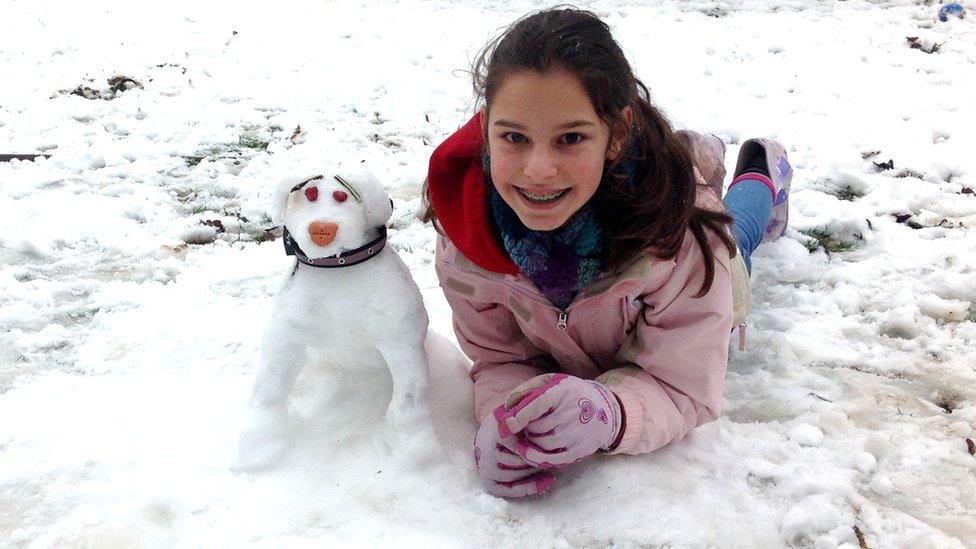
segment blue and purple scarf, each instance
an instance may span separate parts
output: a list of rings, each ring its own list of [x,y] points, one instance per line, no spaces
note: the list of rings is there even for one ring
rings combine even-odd
[[[504,247],[521,272],[532,281],[554,306],[564,310],[579,291],[595,279],[601,270],[605,245],[604,232],[596,217],[592,203],[588,203],[570,219],[564,227],[549,231],[533,231],[524,226],[516,214],[489,182],[491,209],[496,223],[500,231]]]

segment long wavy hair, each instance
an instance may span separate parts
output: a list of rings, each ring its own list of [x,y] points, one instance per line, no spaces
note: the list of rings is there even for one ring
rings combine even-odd
[[[483,48],[475,60],[472,70],[474,91],[479,103],[489,110],[502,81],[509,75],[528,70],[542,73],[556,67],[574,73],[586,90],[598,116],[611,129],[611,135],[626,135],[620,154],[606,163],[602,180],[593,199],[596,213],[608,236],[604,270],[617,273],[642,252],[663,259],[676,257],[689,227],[704,255],[705,279],[696,297],[704,296],[710,289],[714,278],[714,253],[709,245],[706,230],[714,231],[733,257],[737,250],[726,228],[733,219],[723,212],[710,211],[696,206],[696,183],[690,153],[660,111],[651,103],[649,90],[636,76],[606,23],[589,11],[562,6],[528,15],[516,21]],[[633,110],[633,124],[628,124],[621,113],[627,106]],[[436,217],[428,201],[423,221],[434,221]]]

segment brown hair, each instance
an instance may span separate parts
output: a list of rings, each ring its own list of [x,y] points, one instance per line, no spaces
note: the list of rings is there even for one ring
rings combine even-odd
[[[610,127],[611,135],[626,135],[620,154],[606,164],[603,179],[594,197],[596,212],[609,237],[604,269],[615,273],[644,251],[662,259],[675,258],[681,246],[686,231],[689,227],[703,253],[706,273],[697,297],[707,294],[714,279],[714,255],[708,243],[706,228],[716,233],[733,257],[737,250],[725,227],[733,220],[725,213],[706,210],[695,206],[696,183],[690,154],[659,110],[651,104],[649,90],[635,75],[606,23],[590,12],[569,7],[559,7],[528,15],[515,22],[482,49],[473,66],[473,84],[476,97],[489,109],[502,80],[508,75],[525,70],[540,72],[553,68],[566,69],[576,75],[586,90],[597,114]],[[629,105],[635,116],[630,127],[623,118],[622,112]],[[436,217],[428,202],[423,221],[434,221]],[[626,173],[627,166],[639,166],[635,174]]]

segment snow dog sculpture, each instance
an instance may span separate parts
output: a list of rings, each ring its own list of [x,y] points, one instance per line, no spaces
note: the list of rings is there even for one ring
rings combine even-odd
[[[324,170],[293,169],[281,176],[273,196],[272,221],[283,224],[285,252],[296,257],[294,269],[280,288],[262,342],[260,367],[253,387],[248,420],[240,437],[237,468],[246,470],[269,466],[284,455],[288,447],[289,396],[311,353],[324,357],[327,366],[360,373],[389,368],[393,392],[384,419],[394,437],[417,431],[427,419],[428,364],[424,346],[428,320],[420,292],[402,259],[386,242],[386,224],[392,213],[392,201],[378,180],[361,163]]]

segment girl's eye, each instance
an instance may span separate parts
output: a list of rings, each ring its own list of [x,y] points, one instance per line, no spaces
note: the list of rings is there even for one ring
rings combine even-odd
[[[573,132],[562,135],[559,141],[563,144],[575,144],[580,142],[586,138],[582,134]]]
[[[523,144],[527,142],[527,137],[521,133],[515,132],[508,132],[502,137],[511,143],[516,144]]]
[[[316,201],[318,198],[318,191],[317,187],[312,186],[305,189],[304,193],[307,199],[312,202]]]
[[[348,199],[348,194],[343,191],[337,190],[332,193],[333,198],[338,202],[341,203]]]

